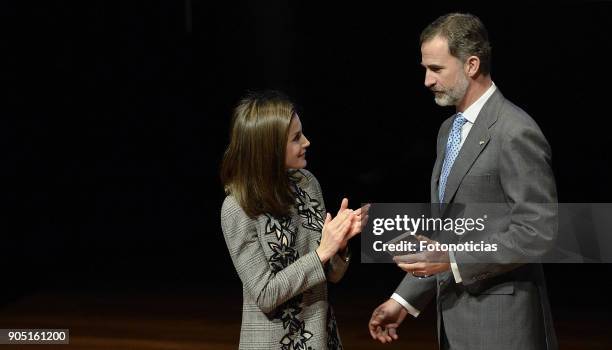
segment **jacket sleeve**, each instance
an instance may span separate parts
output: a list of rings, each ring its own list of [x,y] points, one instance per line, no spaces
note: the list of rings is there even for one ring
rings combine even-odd
[[[413,276],[409,273],[407,273],[395,291],[395,294],[399,295],[402,299],[408,303],[413,307],[420,312],[424,309],[434,296],[436,292],[436,277],[432,276],[423,278],[418,278]]]
[[[224,201],[221,213],[221,223],[224,236],[231,258],[245,290],[252,298],[263,312],[268,313],[273,311],[279,306],[293,297],[300,294],[316,285],[326,281],[326,276],[319,258],[315,251],[310,252],[304,255],[283,269],[275,273],[271,269],[266,257],[262,246],[258,238],[256,221],[248,217],[233,197],[229,196]]]

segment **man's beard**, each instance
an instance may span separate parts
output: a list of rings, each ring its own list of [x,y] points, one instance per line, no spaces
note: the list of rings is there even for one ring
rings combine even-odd
[[[460,74],[456,82],[452,88],[448,88],[446,91],[442,91],[435,93],[435,102],[440,106],[453,106],[458,104],[464,97],[468,88],[469,82],[465,74]]]

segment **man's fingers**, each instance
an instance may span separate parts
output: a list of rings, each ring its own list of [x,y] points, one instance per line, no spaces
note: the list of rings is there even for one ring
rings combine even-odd
[[[375,339],[379,341],[384,343],[384,339],[382,337],[382,330],[380,326],[376,326],[374,331],[375,333]]]
[[[375,341],[376,339],[376,333],[375,335],[374,330],[370,323],[370,325],[368,327],[369,332],[371,336]]]
[[[386,342],[390,343],[393,340],[389,334],[389,328],[387,327],[385,327],[383,333],[383,334],[385,338]]]
[[[398,267],[407,272],[412,273],[426,274],[426,266],[424,263],[406,264],[400,263],[399,262]]]
[[[376,330],[377,330],[377,337],[380,342],[383,343],[383,344],[387,342],[387,340],[386,336],[385,331],[382,327],[378,326]]]
[[[418,270],[422,270],[426,267],[424,263],[413,263],[409,264],[405,263],[397,263],[398,267],[411,272],[414,272]]]
[[[392,325],[390,325],[386,328],[388,328],[388,332],[390,336],[393,340],[397,340],[399,337],[397,333],[397,328]]]
[[[368,330],[372,338],[375,339],[375,335],[373,327],[370,321],[368,324]]]
[[[369,323],[370,325],[373,329],[376,327],[381,325],[382,321],[384,318],[384,311],[382,311],[380,307],[376,309],[375,309],[372,315]]]
[[[419,262],[424,260],[424,256],[420,253],[416,253],[414,254],[409,254],[394,256],[393,258],[394,262],[398,263],[411,264]]]
[[[371,335],[375,341],[377,338],[377,326],[379,329],[379,323],[374,321],[375,320],[370,320],[369,327],[368,326]]]
[[[433,241],[427,237],[423,235],[419,234],[415,235],[415,238],[419,240],[419,241],[423,241],[429,244],[432,244],[436,242],[434,241]]]

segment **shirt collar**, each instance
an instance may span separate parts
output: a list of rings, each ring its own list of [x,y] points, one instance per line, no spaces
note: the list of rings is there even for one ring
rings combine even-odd
[[[492,94],[496,91],[496,85],[492,82],[491,86],[486,90],[484,94],[480,97],[461,114],[466,118],[466,120],[472,124],[474,124],[477,117],[484,105],[488,100]]]

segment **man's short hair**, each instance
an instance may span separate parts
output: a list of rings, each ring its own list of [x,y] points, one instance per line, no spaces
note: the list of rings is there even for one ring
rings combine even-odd
[[[486,75],[490,75],[491,65],[491,46],[489,42],[487,30],[479,18],[472,14],[454,13],[450,13],[440,17],[426,27],[421,34],[420,41],[421,45],[439,35],[440,36],[447,39],[450,53],[453,56],[464,62],[471,56],[477,56],[480,60],[480,72]]]

